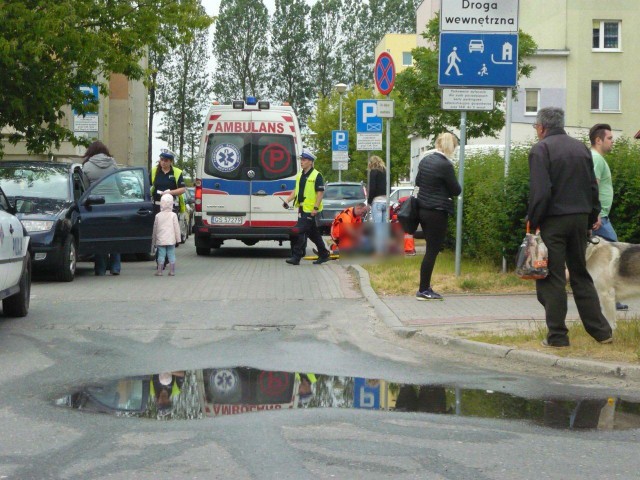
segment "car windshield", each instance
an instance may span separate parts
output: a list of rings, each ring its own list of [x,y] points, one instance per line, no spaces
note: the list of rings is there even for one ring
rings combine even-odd
[[[26,197],[59,199],[67,199],[70,197],[69,176],[65,170],[56,167],[43,165],[21,165],[17,166],[0,166],[0,185],[5,193],[9,197]]]
[[[325,193],[323,198],[328,200],[349,199],[363,199],[365,198],[362,186],[360,185],[327,185],[325,189]]]

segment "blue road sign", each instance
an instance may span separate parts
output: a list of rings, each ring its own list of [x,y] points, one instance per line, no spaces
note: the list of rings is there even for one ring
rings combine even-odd
[[[349,142],[348,131],[346,130],[332,130],[332,151],[348,151]]]
[[[94,100],[99,101],[99,87],[96,85],[83,85],[78,88],[85,96],[85,100],[83,102],[86,106],[90,101]],[[77,111],[74,109],[73,113],[77,115]]]
[[[439,79],[439,86],[500,87],[515,87],[517,82],[518,34],[486,33],[449,33],[445,32],[440,34]]]
[[[353,407],[361,409],[380,409],[380,384],[370,385],[365,378],[356,377],[354,380],[354,388]]]
[[[382,118],[377,117],[377,100],[356,100],[356,133],[382,133],[383,127],[383,122]]]

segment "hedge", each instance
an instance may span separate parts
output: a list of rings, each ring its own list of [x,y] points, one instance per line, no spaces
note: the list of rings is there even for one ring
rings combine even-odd
[[[506,180],[504,173],[504,157],[498,153],[476,153],[465,158],[465,174],[464,179],[462,253],[466,257],[490,260],[499,266],[504,255],[511,265],[524,234],[529,188],[528,154],[531,144],[517,147],[511,152],[510,163]],[[610,218],[621,242],[640,243],[640,223],[637,216],[640,211],[640,144],[627,138],[620,138],[614,144],[614,148],[606,157],[611,170],[614,190],[614,200]],[[455,245],[455,216],[450,219],[447,246]]]

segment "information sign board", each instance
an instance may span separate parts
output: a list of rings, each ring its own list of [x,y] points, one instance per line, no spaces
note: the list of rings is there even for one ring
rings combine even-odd
[[[442,110],[449,110],[472,111],[485,111],[494,109],[494,89],[469,89],[457,88],[459,89],[444,88],[442,91]]]

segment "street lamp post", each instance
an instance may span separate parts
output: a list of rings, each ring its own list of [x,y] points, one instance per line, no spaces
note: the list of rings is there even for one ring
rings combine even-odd
[[[334,86],[339,94],[339,130],[342,130],[342,101],[343,95],[346,91],[347,89],[347,85],[343,83],[339,83]],[[338,169],[339,175],[339,181],[341,181],[341,173],[342,169],[340,168]]]

